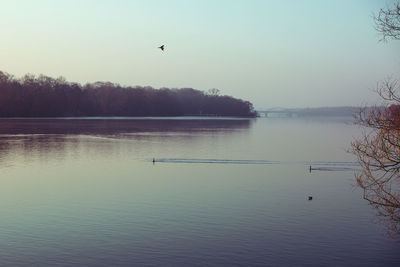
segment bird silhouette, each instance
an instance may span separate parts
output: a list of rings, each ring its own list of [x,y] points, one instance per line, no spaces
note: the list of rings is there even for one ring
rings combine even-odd
[[[161,47],[157,47],[160,49],[163,51],[164,51],[164,45],[159,46]]]

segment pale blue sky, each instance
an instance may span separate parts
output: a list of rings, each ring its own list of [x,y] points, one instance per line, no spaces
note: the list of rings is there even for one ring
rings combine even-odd
[[[390,75],[400,75],[400,40],[387,43],[378,42],[380,37],[374,29],[373,15],[382,7],[393,4],[394,0],[278,0],[274,1],[240,0],[177,0],[173,1],[83,0],[0,0],[0,29],[1,33],[0,52],[0,69],[20,77],[26,73],[64,76],[68,80],[82,83],[98,81],[110,81],[126,85],[149,85],[156,88],[165,87],[175,88],[190,87],[202,90],[217,88],[223,93],[254,102],[256,108],[283,106],[288,107],[304,107],[371,104],[379,99],[372,90],[379,81]],[[165,43],[165,53],[156,48]]]

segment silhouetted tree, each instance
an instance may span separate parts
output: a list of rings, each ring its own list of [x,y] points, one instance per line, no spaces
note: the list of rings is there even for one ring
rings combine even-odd
[[[370,109],[365,108],[361,110],[356,118],[356,123],[366,128],[368,131],[364,132],[363,136],[352,143],[352,152],[357,156],[362,168],[360,173],[356,174],[356,179],[357,183],[363,190],[363,196],[377,211],[380,218],[387,223],[390,234],[397,236],[400,234],[400,96],[399,94],[400,90],[398,80],[394,79],[388,79],[378,86],[377,91],[383,100],[382,106],[377,107]],[[381,10],[375,18],[378,30],[383,36],[382,40],[393,39],[400,40],[400,1],[391,9]]]
[[[390,39],[399,40],[400,40],[400,2],[396,2],[392,8],[381,9],[378,14],[379,15],[374,16],[377,31],[381,33],[382,35],[382,39],[380,40],[386,41]]]
[[[215,88],[210,89],[208,90],[208,94],[212,96],[218,96],[220,94],[220,90]]]
[[[357,156],[361,166],[361,172],[355,175],[357,183],[363,190],[363,196],[378,212],[380,216],[388,225],[391,233],[400,234],[400,99],[396,92],[398,91],[397,80],[383,84],[380,88],[379,94],[385,99],[385,105],[371,109],[362,109],[358,115],[356,122],[360,125],[367,128],[370,131],[365,132],[362,137],[352,142],[352,151]]]

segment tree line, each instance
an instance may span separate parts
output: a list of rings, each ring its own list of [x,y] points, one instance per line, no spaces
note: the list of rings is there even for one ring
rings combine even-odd
[[[190,88],[175,89],[163,88],[157,89],[147,86],[124,87],[110,82],[100,82],[81,84],[67,81],[62,76],[57,79],[43,75],[36,76],[31,74],[27,74],[21,78],[17,78],[7,73],[0,71],[0,117],[57,117],[80,116],[168,116],[203,115],[226,116],[255,117],[256,113],[253,107],[252,103],[226,95],[219,95],[219,90],[213,89],[208,93]]]

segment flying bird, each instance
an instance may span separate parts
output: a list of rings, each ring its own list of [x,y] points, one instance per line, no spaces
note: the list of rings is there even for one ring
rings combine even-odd
[[[164,45],[159,46],[161,47],[157,47],[160,49],[163,51],[164,51]]]

